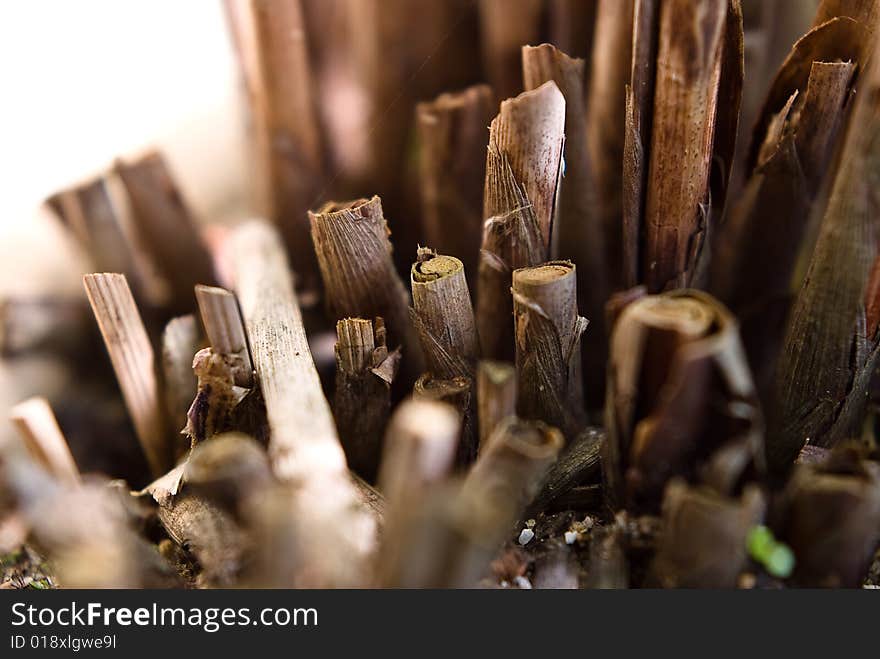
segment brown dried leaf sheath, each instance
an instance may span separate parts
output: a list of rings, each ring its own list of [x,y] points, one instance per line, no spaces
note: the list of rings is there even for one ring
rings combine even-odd
[[[85,289],[113,366],[126,406],[131,417],[140,443],[154,476],[164,473],[169,465],[171,450],[166,430],[164,408],[157,377],[153,350],[124,274],[86,274],[83,279]]]
[[[419,179],[424,229],[427,242],[443,254],[450,254],[462,260],[468,273],[475,278],[479,261],[479,246],[482,235],[483,184],[485,177],[485,150],[488,139],[488,127],[493,115],[494,102],[491,88],[486,85],[475,85],[460,92],[443,94],[433,101],[418,104],[416,108],[416,126],[419,138]]]
[[[565,98],[565,176],[560,192],[559,215],[554,232],[555,255],[570,259],[578,264],[578,306],[591,322],[591,350],[584,353],[585,368],[591,407],[599,407],[604,398],[605,368],[607,345],[604,318],[604,305],[609,295],[605,254],[613,254],[616,269],[619,261],[619,240],[616,251],[605,251],[605,230],[601,213],[597,213],[588,145],[584,85],[584,64],[582,60],[574,59],[548,44],[535,47],[523,47],[523,64],[526,89],[533,89],[550,80],[555,82]],[[616,205],[619,210],[620,169],[619,161],[615,179],[618,197]],[[614,230],[619,239],[620,223],[618,210]],[[605,191],[613,186],[607,181]]]
[[[426,359],[426,366],[434,377],[444,379],[460,376],[473,377],[478,351],[478,344],[473,311],[463,264],[459,259],[449,256],[439,255],[427,248],[419,248],[416,262],[411,267],[411,283],[413,303],[413,319]]]
[[[754,399],[754,389],[732,315],[708,294],[692,291],[679,291],[638,299],[623,309],[612,332],[606,417],[607,440],[603,451],[603,467],[606,486],[612,504],[656,503],[668,478],[679,474],[693,479],[696,469],[721,446],[734,441],[747,443],[747,454],[760,465],[763,452],[760,414]]]
[[[394,266],[391,256],[392,248],[389,238],[389,232],[379,197],[375,196],[368,200],[364,199],[346,203],[330,202],[316,212],[309,211],[312,237],[326,292],[327,303],[334,318],[359,317],[366,318],[383,317],[388,332],[390,346],[402,345],[407,372],[421,372],[421,350],[408,316],[409,296]]]
[[[307,211],[315,202],[323,170],[323,153],[309,66],[309,58],[300,0],[277,2],[261,0],[247,0],[249,7],[239,12],[229,11],[239,37],[239,55],[251,97],[251,103],[255,126],[254,136],[256,140],[265,179],[261,196],[267,205],[266,212],[279,226],[289,249],[295,260],[295,271],[301,279],[298,285],[307,288],[316,287],[318,273],[308,235]]]
[[[781,344],[793,273],[799,256],[808,245],[816,223],[810,221],[812,201],[820,186],[841,123],[855,65],[849,62],[814,62],[804,88],[794,90],[785,105],[768,125],[756,168],[718,236],[718,248],[712,266],[712,289],[741,319],[746,348],[760,390],[767,389]],[[790,58],[786,66],[797,66],[796,62]]]
[[[549,246],[555,211],[559,181],[561,174],[565,124],[565,98],[555,83],[550,81],[534,89],[502,102],[499,114],[493,120],[490,127],[490,144],[507,156],[515,179],[532,205],[545,248]],[[487,183],[484,200],[484,217],[489,218],[512,210],[504,193],[489,185],[489,165],[487,159]]]
[[[806,441],[822,446],[829,446],[845,438],[857,435],[864,415],[868,383],[880,356],[876,334],[867,335],[865,308],[873,303],[866,299],[872,267],[877,258],[878,222],[880,218],[877,191],[880,186],[880,107],[876,101],[880,90],[880,59],[875,56],[859,79],[855,106],[819,235],[805,281],[795,303],[780,360],[777,380],[778,416],[772,418],[768,454],[772,464],[781,467],[791,464]]]
[[[502,102],[500,114],[491,123],[484,196],[484,222],[478,290],[477,325],[483,358],[512,360],[513,354],[512,324],[504,321],[513,312],[509,292],[512,270],[538,264],[548,257],[564,137],[565,100],[555,83],[548,82],[538,88]]]
[[[576,269],[569,261],[551,261],[544,265],[516,270],[513,275],[514,318],[516,331],[516,363],[518,378],[518,413],[526,419],[541,419],[560,428],[569,440],[573,439],[586,424],[581,377],[580,339],[588,321],[578,315],[576,296]]]
[[[623,186],[621,178],[624,149],[625,94],[624,85],[630,81],[634,32],[634,10],[641,3],[636,0],[599,0],[596,4],[596,24],[588,92],[587,139],[583,148],[588,149],[594,178],[596,205],[591,214],[601,226],[601,248],[608,267],[608,284],[614,288],[619,287],[621,282],[622,235],[621,230],[622,198]],[[568,172],[569,156],[566,152],[566,179],[562,187],[569,187]],[[599,320],[590,310],[588,317],[592,323]],[[567,126],[566,137],[569,144],[572,137]],[[580,259],[575,259],[580,269],[582,265]]]
[[[193,286],[198,283],[214,283],[215,277],[211,258],[199,233],[198,227],[161,153],[153,151],[133,160],[117,161],[115,167],[129,196],[133,213],[134,226],[141,243],[157,269],[169,284],[174,308],[187,310],[191,308]]]
[[[338,321],[336,326],[337,340],[335,351],[336,361],[336,372],[334,406],[334,415],[338,431],[351,468],[370,482],[374,481],[381,456],[381,443],[390,408],[391,384],[395,376],[400,355],[396,350],[389,354],[385,341],[385,330],[381,319],[376,319],[375,332],[373,321],[357,318],[349,318]]]
[[[657,24],[659,17],[659,0],[637,0],[634,7],[633,24],[633,53],[630,83],[626,89],[622,192],[622,247],[620,251],[622,259],[620,277],[624,288],[634,287],[641,281],[642,227],[651,141],[652,111],[656,68]]]
[[[671,0],[661,5],[651,145],[645,205],[645,253],[643,257],[644,280],[650,292],[690,285],[704,244],[707,219],[708,186],[712,155],[716,112],[728,0],[708,0],[704,2],[689,0]]]
[[[232,255],[236,287],[259,384],[265,402],[270,432],[269,452],[276,475],[293,486],[293,499],[290,503],[301,533],[313,537],[313,541],[303,546],[297,564],[298,584],[327,585],[358,584],[364,579],[364,562],[375,541],[375,522],[357,503],[357,494],[350,479],[329,406],[324,396],[310,351],[282,246],[276,233],[265,222],[253,221],[238,227],[232,237]]]

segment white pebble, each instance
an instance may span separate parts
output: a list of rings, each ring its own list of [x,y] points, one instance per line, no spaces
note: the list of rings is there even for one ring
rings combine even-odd
[[[529,528],[524,528],[521,532],[518,539],[519,544],[523,546],[527,544],[535,537],[535,533]]]
[[[532,589],[532,585],[527,577],[521,576],[516,576],[514,579],[515,584],[521,589]]]
[[[575,531],[568,531],[564,533],[564,538],[567,545],[572,545],[576,541],[578,537],[578,533]]]

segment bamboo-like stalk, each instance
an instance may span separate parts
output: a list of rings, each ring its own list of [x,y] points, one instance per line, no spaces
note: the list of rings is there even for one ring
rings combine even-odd
[[[135,159],[117,161],[114,167],[126,190],[131,204],[133,224],[141,244],[157,270],[169,284],[172,303],[176,309],[191,309],[192,288],[198,282],[213,283],[215,278],[211,257],[199,234],[197,224],[182,195],[162,154],[157,151],[151,151]]]
[[[488,140],[488,129],[494,107],[492,89],[486,85],[476,85],[459,92],[442,94],[433,101],[420,103],[416,107],[416,126],[419,138],[419,179],[424,231],[428,243],[442,253],[457,256],[465,265],[465,270],[475,276],[478,268],[482,225],[483,182],[485,178],[485,146]]]
[[[156,367],[153,350],[125,276],[113,273],[85,274],[83,281],[88,298],[102,335],[129,414],[132,419],[137,436],[153,474],[157,476],[167,471],[171,454],[171,447],[167,433],[162,398],[156,374]]]
[[[388,330],[389,345],[402,345],[406,372],[421,372],[421,350],[408,316],[409,296],[400,277],[395,270],[391,255],[392,249],[389,239],[389,233],[379,197],[375,196],[368,200],[364,199],[345,203],[330,202],[316,212],[309,212],[313,240],[327,296],[327,301],[331,315],[336,319],[351,317],[371,318],[382,317]]]
[[[604,318],[604,305],[609,296],[607,277],[606,254],[613,254],[615,266],[619,269],[620,249],[606,248],[605,231],[602,214],[597,212],[590,158],[584,88],[584,62],[570,57],[547,43],[537,47],[524,47],[522,52],[525,88],[533,89],[550,80],[555,82],[565,98],[565,182],[560,191],[559,215],[555,230],[556,256],[572,259],[577,265],[579,307],[591,321],[591,350],[584,353],[585,373],[588,383],[588,397],[592,407],[600,407],[604,397],[605,374],[604,369],[607,353],[607,341]],[[620,233],[620,213],[616,212],[614,231]],[[615,180],[619,195],[621,165]]]
[[[391,404],[391,385],[395,376],[400,355],[397,351],[389,352],[385,342],[385,329],[381,318],[372,321],[358,318],[347,318],[337,322],[335,398],[333,410],[337,428],[350,466],[357,473],[371,482],[375,480],[382,450],[381,443]]]
[[[282,246],[277,233],[263,221],[252,221],[238,227],[231,238],[235,285],[247,333],[255,370],[265,404],[270,432],[269,452],[275,474],[294,488],[293,508],[303,539],[299,542],[298,583],[336,585],[361,583],[364,578],[365,561],[375,542],[375,522],[357,504],[357,494],[350,480],[330,409],[322,391],[320,381],[312,359]]]
[[[17,429],[26,448],[33,459],[61,482],[69,486],[79,485],[80,474],[67,442],[59,426],[49,403],[44,397],[33,397],[14,406],[10,412],[10,418]]]
[[[300,0],[277,2],[262,0],[238,0],[248,5],[235,7],[231,1],[227,10],[232,24],[253,115],[254,129],[253,134],[262,170],[262,188],[257,195],[263,202],[263,212],[279,226],[287,246],[294,258],[299,288],[312,289],[318,285],[318,272],[309,238],[306,212],[316,202],[323,175],[324,159],[322,140],[317,117],[306,35]]]
[[[586,424],[581,375],[580,340],[588,322],[578,315],[575,265],[567,261],[551,261],[543,265],[515,270],[513,274],[514,321],[516,336],[516,357],[518,401],[517,408],[519,414],[528,419],[542,419],[561,428],[568,439],[572,440]]]
[[[690,0],[673,0],[661,4],[651,142],[644,215],[645,251],[642,260],[643,278],[651,292],[690,285],[695,279],[706,237],[709,194],[708,189],[713,147],[728,1],[716,0],[697,2]]]
[[[162,337],[162,366],[165,408],[170,427],[176,430],[183,428],[187,421],[187,411],[196,395],[198,387],[198,378],[193,374],[192,361],[201,346],[201,337],[197,322],[193,314],[172,319],[165,327]]]
[[[636,5],[646,3],[636,0],[597,0],[596,5],[596,20],[589,81],[586,123],[586,145],[591,163],[596,207],[591,211],[595,224],[600,225],[599,243],[607,268],[607,284],[616,289],[620,287],[622,278],[623,237],[622,233],[623,183],[622,179],[626,112],[626,84],[630,82]],[[600,320],[590,314],[591,322]],[[581,260],[576,260],[578,267],[582,267]]]
[[[867,324],[864,308],[873,306],[873,301],[865,298],[872,292],[869,280],[878,252],[875,238],[878,228],[877,206],[874,202],[880,169],[880,110],[872,99],[880,90],[880,61],[875,55],[859,78],[856,102],[816,244],[805,280],[795,302],[780,358],[776,384],[778,406],[773,406],[767,452],[773,467],[781,468],[791,464],[808,438],[811,444],[827,447],[845,438],[858,435],[864,415],[869,382],[880,357],[876,328]]]
[[[462,376],[473,377],[478,351],[478,343],[471,300],[467,284],[463,263],[457,258],[438,254],[427,248],[419,248],[416,261],[411,268],[411,284],[413,304],[412,316],[426,359],[426,366],[434,377],[444,379]]]
[[[543,0],[479,0],[480,26],[483,66],[489,81],[499,98],[504,99],[518,94],[522,90],[520,50],[523,45],[540,41],[541,20],[543,9]]]
[[[509,416],[515,415],[517,395],[516,370],[512,364],[500,362],[480,361],[477,368],[476,390],[479,433],[479,447],[481,451],[486,449],[493,431],[500,421]]]
[[[538,88],[502,102],[500,113],[491,123],[484,197],[484,224],[479,275],[476,320],[483,358],[512,361],[514,350],[512,325],[501,320],[512,316],[512,303],[509,292],[512,270],[541,263],[548,258],[564,138],[565,100],[555,83],[548,82]]]
[[[657,504],[666,483],[672,476],[693,474],[717,448],[732,441],[746,441],[748,457],[760,467],[763,462],[762,423],[755,399],[754,388],[741,346],[735,322],[728,311],[711,296],[695,291],[681,291],[637,299],[623,309],[612,332],[605,423],[608,434],[603,453],[603,475],[611,505],[650,506]]]
[[[201,285],[195,286],[195,293],[202,321],[213,351],[226,356],[233,361],[233,372],[236,386],[249,387],[253,385],[253,367],[248,348],[246,336],[237,301],[233,293],[223,288]]]

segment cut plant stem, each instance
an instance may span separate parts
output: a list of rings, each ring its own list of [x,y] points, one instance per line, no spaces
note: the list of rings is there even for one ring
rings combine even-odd
[[[482,233],[482,214],[483,182],[485,178],[485,150],[488,139],[488,127],[493,115],[494,100],[491,88],[486,85],[475,85],[460,92],[443,94],[430,102],[419,103],[416,108],[416,124],[419,140],[419,182],[424,229],[427,242],[442,253],[457,256],[465,265],[465,269],[472,277],[476,275],[479,262],[479,249]]]
[[[879,254],[874,237],[878,221],[876,193],[880,178],[880,111],[874,99],[880,91],[880,58],[874,56],[860,75],[855,105],[815,247],[804,283],[795,301],[782,350],[776,379],[777,405],[773,409],[768,440],[768,455],[773,466],[783,469],[792,463],[808,437],[813,445],[828,447],[843,439],[858,436],[864,418],[869,382],[880,357],[875,323],[866,319],[865,308],[876,308],[875,301],[866,298],[877,291],[869,282]]]
[[[478,343],[471,300],[462,262],[455,257],[440,255],[427,248],[420,248],[411,270],[411,283],[413,303],[413,321],[420,338],[427,368],[434,378],[473,377],[478,351]]]
[[[310,291],[319,285],[318,272],[310,242],[306,211],[316,203],[324,171],[323,147],[318,123],[305,27],[300,0],[280,3],[261,0],[242,0],[246,7],[227,5],[227,11],[234,29],[240,62],[250,100],[255,145],[261,177],[258,193],[263,211],[276,223],[294,260],[298,287]]]
[[[623,184],[621,177],[623,168],[625,104],[625,85],[630,81],[631,71],[635,5],[646,4],[636,0],[597,0],[596,5],[596,26],[592,52],[586,115],[581,109],[586,132],[582,148],[590,161],[593,190],[595,199],[589,214],[590,227],[597,227],[597,231],[590,231],[589,239],[598,245],[607,267],[606,283],[616,289],[621,285],[621,261],[623,248],[621,226]],[[589,281],[588,273],[579,258],[573,258],[582,271],[582,283]],[[589,309],[588,316],[592,322],[599,322],[599,317]],[[571,140],[570,127],[566,126],[567,147]],[[561,256],[577,257],[581,255],[561,252]],[[568,176],[569,157],[566,153],[566,180]]]
[[[380,198],[375,196],[368,200],[364,199],[342,203],[330,202],[316,212],[309,212],[313,240],[323,280],[330,313],[336,319],[352,317],[369,318],[382,317],[388,330],[389,346],[403,345],[404,369],[414,378],[423,370],[421,350],[408,316],[409,296],[394,266],[391,256],[392,249]]]
[[[483,358],[512,361],[514,351],[512,326],[502,319],[512,316],[512,303],[509,292],[512,270],[545,262],[549,254],[551,230],[561,167],[561,158],[564,139],[565,100],[555,83],[550,82],[502,103],[500,113],[492,122],[486,164],[486,181],[484,195],[484,223],[479,274],[476,319]]]
[[[211,257],[199,233],[196,221],[186,203],[162,155],[157,151],[151,151],[135,159],[116,162],[115,169],[122,181],[131,203],[133,223],[141,244],[155,267],[169,285],[173,306],[178,309],[190,310],[193,288],[196,283],[214,283],[215,277]]]
[[[411,526],[415,515],[432,500],[432,493],[442,488],[453,467],[460,433],[460,422],[455,410],[443,402],[408,400],[402,403],[391,417],[386,434],[377,486],[388,503],[386,522],[376,568],[376,585],[391,585],[401,579],[395,572],[413,558],[406,553],[407,544],[412,538]]]
[[[202,321],[213,351],[226,356],[235,362],[233,370],[236,386],[251,387],[253,383],[253,369],[244,328],[235,295],[226,289],[199,284],[194,288]]]
[[[484,573],[549,466],[563,445],[562,433],[539,422],[525,422],[509,417],[496,430],[497,434],[462,484],[453,483],[427,490],[419,506],[410,505],[398,519],[393,550],[382,553],[383,585],[399,587],[473,587]]]
[[[544,420],[562,429],[566,437],[572,441],[586,424],[581,377],[580,340],[588,322],[578,315],[576,294],[576,272],[574,264],[568,261],[551,261],[539,266],[519,269],[513,273],[514,322],[516,333],[516,358],[518,399],[517,411],[523,418]]]
[[[163,475],[169,466],[172,452],[166,425],[163,401],[157,377],[153,349],[124,275],[116,273],[86,274],[83,279],[85,289],[100,330],[127,408],[140,443],[154,476]]]
[[[135,293],[141,294],[143,278],[132,251],[131,245],[122,228],[119,216],[110,194],[107,177],[101,176],[63,190],[50,197],[47,202],[66,228],[83,248],[96,271],[125,273]]]
[[[705,238],[709,200],[708,187],[712,155],[728,0],[708,0],[704,2],[689,0],[672,0],[661,4],[651,143],[645,206],[645,253],[643,257],[644,279],[650,293],[690,285],[693,281]]]
[[[460,419],[461,429],[456,462],[461,466],[466,466],[472,463],[476,456],[478,448],[476,422],[474,418],[475,405],[474,400],[473,382],[470,378],[461,376],[447,379],[436,379],[429,373],[425,373],[416,382],[413,388],[413,396],[414,400],[440,402],[448,404],[456,410]]]
[[[622,235],[620,282],[625,290],[637,286],[641,281],[641,261],[644,249],[642,229],[650,154],[652,119],[655,80],[659,13],[660,5],[659,0],[635,0],[633,11],[632,54],[631,72],[626,92],[623,150],[622,205],[621,229]],[[597,132],[598,128],[591,123],[591,129]]]
[[[729,312],[710,295],[696,291],[681,291],[637,299],[622,309],[612,334],[605,426],[608,434],[602,458],[604,480],[611,505],[616,509],[625,503],[631,508],[656,506],[670,477],[691,474],[700,469],[709,470],[705,462],[720,446],[745,443],[742,454],[759,468],[763,465],[762,421],[755,399],[754,388],[738,336],[736,324]]]
[[[359,318],[348,318],[336,322],[337,341],[335,350],[336,368],[334,411],[335,421],[349,464],[354,471],[370,482],[375,480],[382,451],[381,444],[391,404],[391,385],[396,375],[400,354],[397,350],[389,353],[386,343],[384,323],[380,317],[374,322]]]
[[[842,124],[856,66],[862,28],[848,19],[839,19],[816,28],[797,42],[775,79],[753,138],[751,169],[743,193],[718,234],[711,270],[711,288],[740,317],[745,345],[764,407],[772,408],[772,382],[791,302],[792,281],[799,287],[803,274],[795,272],[798,261],[811,252],[821,215],[813,212],[813,201],[823,188],[823,177],[835,146],[837,133]],[[764,221],[769,214],[776,218],[772,223]]]
[[[708,487],[690,487],[681,479],[673,479],[666,488],[663,500],[663,531],[655,559],[651,567],[650,583],[668,588],[735,588],[740,574],[747,566],[748,556],[746,551],[748,534],[754,527],[762,522],[766,505],[760,490],[756,484],[748,484],[739,498],[722,496]]]
[[[793,580],[799,586],[834,588],[859,588],[863,583],[880,536],[880,472],[877,462],[863,458],[864,451],[856,446],[840,446],[831,451],[825,460],[816,464],[797,466],[779,500],[778,531],[797,556]]]
[[[232,258],[236,289],[246,329],[257,379],[265,402],[270,434],[269,453],[276,476],[293,487],[294,499],[291,503],[302,537],[311,539],[297,543],[299,551],[297,566],[300,583],[330,585],[359,584],[365,579],[365,561],[375,542],[375,521],[357,504],[358,495],[351,481],[329,406],[322,392],[320,380],[310,353],[299,307],[279,236],[267,223],[255,219],[240,226],[232,234]]]
[[[10,417],[31,457],[62,483],[70,486],[77,485],[80,481],[80,474],[67,442],[59,426],[49,403],[44,397],[34,397],[16,405],[11,409]]]
[[[604,368],[607,356],[607,342],[604,319],[604,305],[609,296],[607,280],[606,254],[614,254],[615,270],[619,270],[619,239],[616,252],[605,248],[605,231],[602,214],[596,211],[596,201],[588,145],[584,82],[584,61],[570,57],[548,43],[536,47],[524,46],[522,52],[525,89],[533,89],[550,80],[556,83],[565,99],[565,184],[560,188],[559,216],[554,231],[555,255],[570,259],[578,265],[578,284],[579,306],[591,321],[591,350],[584,352],[588,397],[593,408],[600,407],[604,398],[605,373]],[[613,230],[620,234],[620,214],[617,210]],[[618,165],[615,181],[619,196],[621,166]],[[606,190],[613,186],[606,182]],[[615,206],[620,207],[619,197]]]
[[[460,425],[458,417],[451,406],[438,402],[409,400],[401,403],[392,416],[387,428],[377,486],[390,505],[407,507],[410,503],[409,497],[416,495],[432,484],[447,478],[452,467],[457,447]]]
[[[502,362],[482,361],[478,363],[476,385],[477,411],[479,430],[479,451],[486,450],[492,433],[501,420],[516,413],[517,386],[516,381],[516,370],[513,364]]]

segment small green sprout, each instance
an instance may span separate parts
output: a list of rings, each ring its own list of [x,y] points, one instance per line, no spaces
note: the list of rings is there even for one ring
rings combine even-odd
[[[759,525],[752,528],[749,533],[746,542],[749,555],[764,567],[770,575],[779,578],[786,578],[790,576],[795,564],[795,558],[791,549],[785,544],[776,540],[771,530],[765,526]]]

